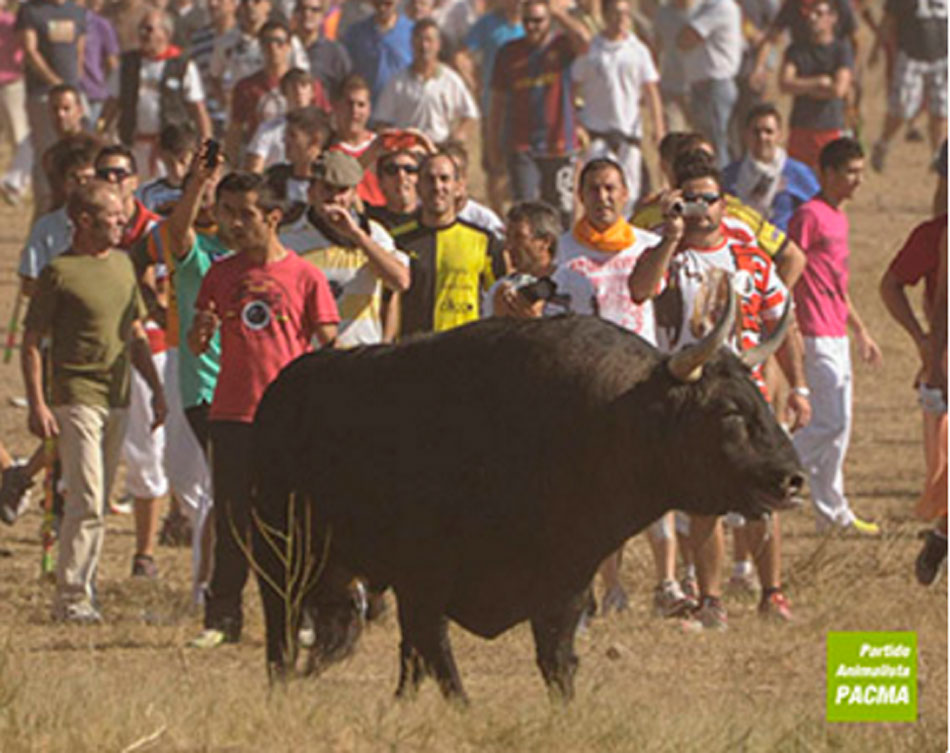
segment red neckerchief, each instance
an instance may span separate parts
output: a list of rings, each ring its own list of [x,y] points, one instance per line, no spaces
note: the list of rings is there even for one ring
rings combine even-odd
[[[182,51],[180,47],[170,44],[160,53],[154,56],[145,56],[152,61],[159,61],[171,59],[178,57]]]

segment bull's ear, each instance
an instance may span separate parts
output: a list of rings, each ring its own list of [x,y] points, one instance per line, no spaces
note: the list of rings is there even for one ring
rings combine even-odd
[[[725,274],[722,279],[725,290],[725,304],[723,312],[713,329],[698,342],[682,349],[670,357],[667,363],[670,373],[680,382],[694,382],[701,378],[703,365],[726,341],[733,327],[736,313],[736,300],[729,275]]]
[[[788,296],[781,318],[770,335],[756,346],[742,353],[740,357],[744,364],[752,369],[765,362],[783,343],[793,320],[791,295]]]

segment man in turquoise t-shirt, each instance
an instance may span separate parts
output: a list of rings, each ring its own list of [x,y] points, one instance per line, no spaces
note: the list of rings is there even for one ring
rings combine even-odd
[[[207,415],[213,396],[220,367],[220,343],[217,333],[205,352],[196,357],[188,347],[176,347],[190,329],[195,312],[194,303],[204,277],[214,262],[230,253],[215,224],[213,216],[214,190],[221,173],[220,164],[214,168],[208,167],[203,148],[195,158],[183,185],[183,193],[167,220],[153,230],[133,252],[133,259],[140,274],[150,265],[163,264],[168,268],[169,288],[168,304],[162,313],[169,345],[169,358],[174,351],[176,357],[177,395],[170,398],[180,397],[180,405],[199,445],[206,455],[209,441]],[[195,470],[195,501],[185,500],[184,509],[193,519],[193,559],[196,599],[209,575],[209,542],[202,533],[212,500],[210,475],[206,462],[197,462]],[[166,373],[166,386],[170,392],[174,385]]]

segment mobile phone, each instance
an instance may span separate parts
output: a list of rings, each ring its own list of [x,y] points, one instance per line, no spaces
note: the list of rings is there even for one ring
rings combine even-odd
[[[205,160],[207,167],[212,168],[216,167],[218,163],[220,148],[220,143],[212,139],[208,139],[205,144],[206,148]]]

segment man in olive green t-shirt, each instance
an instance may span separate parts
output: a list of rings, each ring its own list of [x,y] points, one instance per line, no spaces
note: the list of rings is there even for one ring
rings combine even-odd
[[[127,255],[116,248],[126,222],[120,197],[111,184],[95,180],[69,198],[67,212],[74,226],[73,247],[53,260],[42,270],[26,316],[21,357],[28,400],[30,431],[45,440],[56,436],[66,492],[56,576],[57,590],[54,618],[72,622],[99,622],[101,617],[94,602],[94,580],[104,535],[104,512],[124,433],[129,394],[129,362],[141,373],[152,391],[153,427],[162,424],[166,411],[164,395],[140,320],[147,314],[139,292],[133,267]],[[50,403],[43,394],[39,342],[45,336],[51,337]]]

